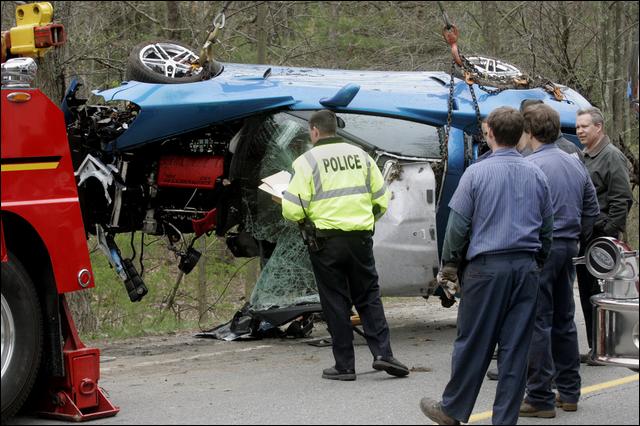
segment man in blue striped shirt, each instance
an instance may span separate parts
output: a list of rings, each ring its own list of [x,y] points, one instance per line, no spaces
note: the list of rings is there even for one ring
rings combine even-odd
[[[468,261],[462,277],[462,296],[458,314],[458,331],[453,350],[451,378],[444,391],[441,403],[424,397],[420,402],[422,412],[438,424],[456,424],[468,421],[495,348],[499,344],[498,365],[500,370],[492,418],[494,424],[516,424],[526,382],[527,359],[535,317],[538,288],[539,268],[547,258],[551,244],[553,225],[553,212],[547,180],[540,168],[523,158],[515,148],[522,134],[524,121],[520,112],[506,106],[492,111],[487,120],[488,133],[487,138],[493,154],[481,162],[471,165],[464,173],[449,205],[451,209],[442,255],[443,267],[439,274],[443,280],[457,282],[457,269],[464,259]]]
[[[533,153],[526,158],[540,167],[547,177],[554,211],[554,227],[551,254],[541,273],[536,319],[529,357],[526,397],[520,409],[520,417],[555,417],[555,395],[551,387],[554,376],[558,392],[558,405],[565,411],[575,411],[580,394],[581,379],[579,373],[580,362],[577,330],[574,320],[575,306],[573,294],[573,283],[577,274],[571,259],[578,255],[578,243],[581,236],[587,239],[599,214],[599,208],[595,190],[585,166],[578,158],[562,151],[555,142],[560,128],[559,114],[548,105],[541,104],[528,107],[524,112],[525,128],[525,138]]]

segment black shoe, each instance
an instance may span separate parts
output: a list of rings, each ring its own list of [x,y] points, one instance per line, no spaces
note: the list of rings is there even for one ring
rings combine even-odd
[[[322,378],[331,380],[348,381],[352,381],[356,380],[356,375],[354,370],[350,370],[338,371],[335,367],[331,367],[323,370]]]
[[[486,374],[486,376],[489,380],[496,381],[498,380],[498,369],[489,369]]]
[[[373,362],[372,366],[375,370],[384,371],[388,374],[398,377],[403,377],[408,375],[409,371],[408,367],[401,363],[393,357],[387,357],[377,356]]]
[[[603,366],[606,365],[598,361],[593,360],[591,357],[591,352],[583,354],[580,354],[580,361],[581,363],[586,364],[590,366]]]
[[[420,407],[423,414],[429,418],[434,422],[440,425],[458,425],[461,423],[459,421],[449,416],[442,411],[441,403],[431,399],[427,398],[422,398],[420,401]]]

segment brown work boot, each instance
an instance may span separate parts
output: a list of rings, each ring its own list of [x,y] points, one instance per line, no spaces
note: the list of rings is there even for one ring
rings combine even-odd
[[[578,404],[577,403],[571,403],[562,401],[559,394],[556,394],[556,396],[555,403],[556,407],[561,408],[566,412],[573,412],[577,411]]]
[[[556,415],[555,408],[550,410],[541,410],[534,407],[530,404],[526,402],[522,402],[519,413],[519,417],[527,417],[550,418],[555,418]]]
[[[429,398],[422,398],[420,401],[420,407],[423,414],[429,418],[434,422],[440,425],[458,425],[461,423],[459,421],[449,416],[442,410],[441,403],[436,401]]]

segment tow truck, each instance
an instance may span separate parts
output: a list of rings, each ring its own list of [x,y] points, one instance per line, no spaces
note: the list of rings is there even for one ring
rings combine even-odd
[[[38,89],[31,86],[37,71],[36,58],[42,58],[49,49],[62,45],[66,39],[63,25],[53,23],[53,6],[49,3],[34,3],[16,6],[16,26],[2,34],[2,111],[0,251],[2,284],[1,299],[2,422],[17,412],[27,401],[32,401],[40,415],[66,420],[81,421],[115,415],[120,410],[108,401],[98,384],[100,376],[100,349],[86,347],[79,337],[64,294],[85,290],[95,286],[63,115],[61,110]]]

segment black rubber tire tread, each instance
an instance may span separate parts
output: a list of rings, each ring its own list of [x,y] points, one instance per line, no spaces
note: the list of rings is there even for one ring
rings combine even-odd
[[[151,44],[164,43],[177,45],[195,52],[192,48],[180,42],[173,40],[151,40],[135,46],[130,53],[127,62],[125,75],[128,80],[132,80],[149,83],[175,84],[196,82],[206,80],[210,76],[207,68],[198,74],[192,76],[171,78],[153,71],[146,67],[139,59],[139,54],[142,49]]]
[[[1,264],[2,294],[11,310],[15,326],[16,338],[14,352],[12,358],[12,366],[7,370],[2,378],[1,413],[1,419],[3,424],[20,409],[29,396],[37,376],[41,362],[43,346],[43,327],[42,312],[34,284],[18,259],[9,252],[9,260]]]

